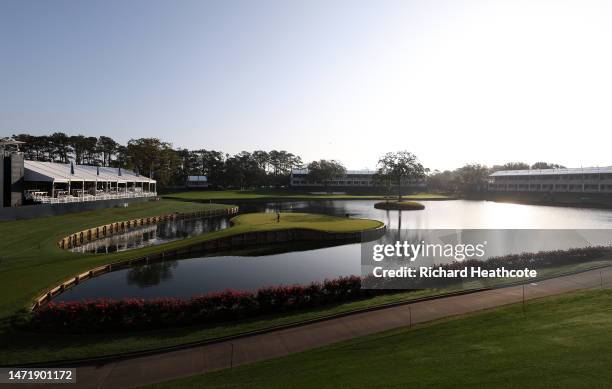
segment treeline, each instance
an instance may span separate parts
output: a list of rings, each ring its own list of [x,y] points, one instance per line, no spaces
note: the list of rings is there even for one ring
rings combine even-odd
[[[522,162],[512,162],[501,165],[496,165],[489,167],[479,164],[469,164],[454,170],[439,171],[437,170],[431,173],[427,178],[427,185],[430,190],[434,190],[448,192],[478,192],[486,190],[488,186],[489,175],[497,171],[506,170],[550,169],[551,168],[564,168],[564,166],[555,163],[537,162],[532,165]]]
[[[189,175],[205,175],[213,185],[225,187],[241,188],[263,186],[288,186],[291,169],[302,166],[302,161],[300,157],[284,150],[243,152],[233,155],[214,150],[197,149],[199,150],[176,149],[169,143],[156,138],[146,138],[132,139],[125,146],[107,136],[89,137],[81,135],[71,136],[61,132],[56,132],[47,136],[36,136],[22,133],[13,135],[14,139],[25,142],[20,148],[26,159],[50,162],[83,164],[133,169],[146,176],[150,175],[158,181],[160,187],[165,187],[183,185]]]
[[[231,188],[280,187],[289,185],[291,169],[305,167],[304,163],[298,155],[282,150],[243,152],[233,155],[221,151],[201,149],[195,150],[173,148],[171,144],[156,138],[131,139],[125,146],[106,136],[90,137],[81,135],[71,136],[61,132],[56,132],[48,136],[36,136],[23,133],[14,135],[14,139],[25,142],[21,147],[26,159],[41,161],[66,163],[73,161],[78,164],[118,167],[136,170],[142,174],[156,179],[160,188],[184,185],[188,175],[206,175],[211,184],[218,187]],[[404,151],[394,153],[387,153],[378,161],[376,179],[382,187],[394,182],[399,183],[403,180],[425,178],[429,190],[448,192],[477,192],[486,190],[490,173],[501,170],[512,170],[562,168],[559,164],[540,162],[531,165],[521,162],[515,162],[489,167],[479,164],[469,164],[457,169],[431,172],[423,167],[414,154]],[[308,163],[310,179],[324,184],[345,173],[346,169],[340,162],[332,160],[321,160]]]

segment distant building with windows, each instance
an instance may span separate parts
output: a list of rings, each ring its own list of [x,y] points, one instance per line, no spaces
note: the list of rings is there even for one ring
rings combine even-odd
[[[207,176],[188,176],[186,182],[186,187],[189,188],[207,188],[208,186],[208,180]]]
[[[572,168],[550,169],[510,170],[496,172],[490,175],[489,186],[489,191],[510,192],[547,192],[588,193],[603,193],[612,194],[612,166],[606,167]]]
[[[373,179],[376,171],[372,170],[347,170],[345,175],[337,177],[327,183],[328,187],[340,189],[369,188],[381,186]],[[290,185],[294,188],[310,188],[314,189],[323,187],[325,185],[321,182],[313,181],[308,176],[308,169],[293,169],[290,178]],[[425,180],[412,180],[404,184],[407,189],[421,189],[425,188]]]

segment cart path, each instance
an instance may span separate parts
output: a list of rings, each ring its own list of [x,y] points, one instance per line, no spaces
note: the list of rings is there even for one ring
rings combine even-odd
[[[287,355],[374,333],[451,316],[475,312],[481,310],[519,302],[523,300],[523,285],[518,285],[461,295],[451,296],[355,314],[328,320],[235,339],[181,350],[77,367],[77,384],[69,387],[88,388],[119,388],[140,386],[203,373]],[[612,281],[612,266],[524,285],[526,300],[591,288],[598,288]],[[20,385],[15,388],[65,387],[65,385]]]

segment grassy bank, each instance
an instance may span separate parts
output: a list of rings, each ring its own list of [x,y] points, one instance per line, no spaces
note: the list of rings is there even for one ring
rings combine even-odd
[[[539,388],[562,387],[582,388],[607,387],[612,378],[612,313],[612,290],[600,290],[563,295],[528,302],[526,314],[522,313],[520,305],[514,305],[467,316],[448,319],[360,338],[330,346],[285,357],[154,386],[156,388],[239,388],[247,386],[254,388],[286,387],[299,388],[332,388],[468,387],[520,387]]]
[[[264,316],[247,320],[204,326],[177,328],[162,330],[127,333],[79,335],[41,334],[8,330],[0,327],[0,365],[48,361],[53,360],[83,358],[164,347],[217,338],[281,325],[285,325],[323,317],[386,304],[409,301],[416,298],[436,295],[466,288],[476,288],[486,286],[482,283],[475,283],[441,289],[433,289],[384,295],[367,299],[294,312]],[[606,264],[606,261],[587,263],[570,267],[548,269],[543,276],[550,276],[572,270],[579,271]],[[485,283],[491,286],[502,282]]]
[[[414,292],[405,292],[389,295],[378,296],[373,298],[305,310],[265,316],[249,319],[206,326],[198,326],[166,329],[162,330],[82,335],[66,335],[47,333],[24,332],[2,327],[0,334],[0,365],[42,362],[47,361],[85,358],[166,347],[206,340],[305,321],[364,308],[438,294],[444,291],[434,289]]]
[[[0,365],[14,363],[86,357],[167,346],[281,324],[301,320],[300,316],[282,315],[227,325],[207,328],[187,328],[176,330],[116,335],[86,336],[70,336],[33,334],[13,329],[9,324],[11,316],[31,302],[33,298],[46,289],[59,283],[68,277],[102,264],[143,256],[162,249],[170,249],[201,241],[249,231],[260,231],[293,228],[309,228],[317,230],[335,232],[350,232],[379,227],[383,223],[369,220],[340,218],[321,215],[297,214],[281,214],[281,221],[276,223],[276,214],[249,214],[236,217],[234,226],[225,230],[163,245],[105,255],[97,255],[68,252],[57,247],[58,239],[72,232],[111,221],[176,212],[186,212],[203,209],[225,207],[224,205],[210,204],[199,205],[195,203],[164,200],[133,205],[128,208],[117,208],[31,220],[0,223],[0,233],[3,238],[0,244],[0,336]],[[315,310],[303,313],[305,318],[311,318],[322,313]],[[350,309],[351,305],[343,307],[327,307],[322,311],[334,313],[334,309]]]
[[[274,191],[270,190],[232,190],[216,191],[210,190],[208,191],[189,191],[166,194],[164,198],[192,201],[227,200],[251,200],[272,201],[295,200],[369,200],[385,199],[385,196],[377,195],[326,194],[313,194],[308,192],[304,192],[289,190],[278,190]],[[407,200],[413,199],[416,200],[440,200],[451,199],[451,197],[439,194],[427,193],[418,193],[420,194],[406,195],[402,197]]]
[[[86,255],[66,252],[55,247],[58,238],[73,231],[115,220],[180,211],[186,212],[203,208],[194,203],[163,200],[159,202],[142,204],[125,209],[114,209],[36,220],[0,223],[0,232],[4,238],[0,243],[0,252],[3,257],[0,267],[0,304],[3,313],[0,319],[0,365],[89,357],[171,346],[308,320],[343,312],[440,293],[440,290],[401,293],[297,312],[267,316],[249,320],[216,325],[133,333],[86,335],[80,336],[30,333],[13,330],[8,324],[9,316],[22,307],[37,293],[33,291],[51,286],[71,275],[99,264],[133,256],[143,256],[160,248],[150,247],[118,254],[104,255]],[[316,215],[281,214],[281,223],[276,223],[275,214],[260,215],[252,214],[238,217],[233,228],[194,238],[189,241],[179,241],[166,244],[166,249],[242,231],[302,227],[305,222],[324,230],[333,230],[329,223],[333,221],[346,230],[345,222],[358,223],[351,226],[358,230],[364,228],[363,221],[356,219],[334,218]]]
[[[418,298],[467,289],[499,285],[505,281],[500,279],[489,282],[475,282],[449,287],[445,289],[431,289],[418,291],[400,292],[393,294],[377,296],[372,298],[292,312],[263,316],[251,319],[204,326],[185,327],[162,330],[118,333],[112,334],[67,335],[12,331],[0,332],[0,365],[67,359],[83,358],[164,347],[211,339],[305,321],[342,313],[394,303],[405,302]],[[609,261],[593,261],[577,265],[546,269],[539,274],[545,277],[558,275],[568,271],[579,271],[609,264]]]
[[[70,233],[106,223],[134,218],[167,214],[175,212],[190,212],[198,210],[224,208],[228,206],[216,204],[191,204],[177,201],[164,200],[132,204],[127,208],[113,208],[73,214],[27,220],[0,222],[0,305],[0,319],[25,306],[38,292],[61,281],[66,277],[98,265],[141,254],[152,248],[105,255],[74,253],[58,248],[57,241]]]

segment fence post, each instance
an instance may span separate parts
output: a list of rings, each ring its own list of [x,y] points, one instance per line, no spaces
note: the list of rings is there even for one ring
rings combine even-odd
[[[523,315],[525,312],[525,284],[523,284],[522,287],[522,309]]]
[[[412,318],[411,305],[408,306],[409,312],[409,328],[413,327],[412,326]]]

